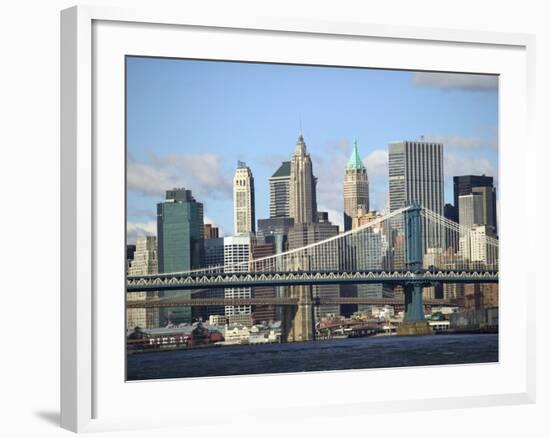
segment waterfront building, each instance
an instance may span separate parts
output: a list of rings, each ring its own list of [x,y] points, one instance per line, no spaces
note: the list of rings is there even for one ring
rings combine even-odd
[[[350,158],[345,168],[343,190],[344,188],[344,231],[352,230],[352,220],[357,217],[360,209],[367,212],[369,211],[369,182],[366,168],[361,160],[358,149],[357,141],[355,140]]]
[[[284,161],[281,165],[269,179],[270,197],[270,218],[286,218],[290,217],[290,166],[290,161]]]
[[[204,261],[203,226],[203,204],[195,200],[191,191],[183,188],[177,188],[166,191],[166,201],[157,204],[158,267],[159,273],[165,273],[186,271],[202,267]],[[162,323],[169,321],[174,323],[191,322],[192,318],[191,308],[187,307],[163,309],[161,315]],[[190,297],[191,291],[167,291],[163,296],[185,296]]]
[[[404,141],[389,143],[389,202],[390,212],[414,203],[419,204],[443,216],[444,196],[443,155],[443,144],[422,141]]]
[[[313,174],[311,157],[307,152],[306,144],[302,135],[300,135],[290,162],[289,201],[289,214],[294,220],[294,224],[307,223],[313,223],[316,216],[317,207],[316,204],[316,180]]]
[[[134,276],[156,274],[158,273],[157,246],[157,241],[155,236],[142,236],[137,239],[137,243],[134,246],[133,258],[128,269],[128,275]],[[132,309],[127,309],[127,329],[132,330],[136,327],[147,329],[155,328],[159,326],[159,308],[134,308]],[[134,301],[139,301],[158,297],[158,292],[136,292],[129,294],[128,299]]]
[[[233,179],[233,201],[234,223],[234,233],[236,236],[253,234],[255,231],[255,204],[254,179],[250,168],[243,162],[239,161],[238,166]]]
[[[205,240],[218,238],[219,236],[219,228],[214,226],[211,224],[204,224],[203,235],[204,233],[204,238]]]
[[[237,325],[246,327],[250,328],[253,324],[252,314],[243,313],[235,313],[235,314],[227,316],[227,324],[230,326]]]
[[[475,309],[477,310],[498,307],[498,284],[494,283],[478,283],[474,284],[468,284],[464,285],[464,307],[467,309]]]

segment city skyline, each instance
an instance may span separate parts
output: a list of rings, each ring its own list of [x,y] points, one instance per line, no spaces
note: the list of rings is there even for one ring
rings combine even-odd
[[[176,187],[188,188],[205,207],[205,222],[220,226],[222,234],[231,235],[233,228],[233,207],[232,180],[239,160],[246,161],[255,179],[256,219],[269,218],[269,179],[283,163],[291,158],[301,117],[317,183],[318,211],[328,211],[330,221],[343,228],[343,184],[345,167],[350,155],[353,138],[357,137],[360,157],[369,171],[371,209],[385,210],[388,190],[388,143],[395,140],[414,140],[424,135],[424,141],[442,142],[445,149],[445,203],[453,203],[452,176],[464,174],[484,174],[494,177],[497,187],[497,88],[488,76],[469,76],[470,81],[461,81],[466,75],[439,74],[445,81],[429,79],[431,74],[377,70],[195,61],[128,58],[128,242],[133,243],[138,235],[155,234],[156,222],[154,205],[162,200],[164,191]],[[225,126],[235,117],[228,113],[227,99],[220,99],[210,118],[203,119],[205,101],[213,100],[220,73],[229,74],[229,83],[236,84],[243,80],[235,78],[237,71],[247,72],[252,91],[243,96],[244,103],[254,103],[252,95],[259,80],[265,89],[266,81],[277,82],[286,78],[288,85],[278,103],[265,105],[269,110],[249,105],[262,114],[241,120],[231,129],[236,130],[246,125],[254,128],[234,133]],[[380,87],[384,81],[395,88],[377,94],[370,90],[372,97],[364,108],[365,115],[355,118],[349,95],[354,89],[333,82],[334,88],[340,89],[342,95],[337,99],[336,90],[328,90],[323,97],[336,109],[313,110],[311,102],[301,102],[304,98],[335,77],[371,83],[367,88]],[[214,84],[213,89],[208,89],[204,98],[190,99],[176,112],[168,100],[166,108],[154,104],[156,98],[166,100],[166,91],[178,89],[185,81],[194,83],[195,97],[201,84]],[[385,121],[374,128],[373,123],[383,118],[379,115],[370,120],[374,107],[382,101],[386,104],[379,109],[386,112],[392,103],[400,102],[405,110],[394,109],[396,122],[392,127]],[[281,103],[291,101],[291,97],[299,101],[296,109],[277,115],[277,120],[270,120],[265,114],[279,111]],[[202,123],[186,122],[189,102],[196,102]],[[228,139],[218,146],[206,147],[223,132]],[[411,98],[425,97],[413,112]],[[142,87],[149,79],[147,72],[156,77],[155,85]],[[172,78],[173,82],[158,80],[164,70],[170,70],[164,79]],[[341,99],[350,102],[345,110],[338,110]],[[316,85],[305,85],[302,76],[309,76]],[[199,78],[193,75],[193,68],[206,72]],[[218,125],[218,130],[204,126],[208,121]],[[155,136],[157,146],[148,146],[151,136]],[[252,112],[245,104],[241,117]],[[461,116],[453,123],[454,112],[459,111]],[[293,93],[300,84],[308,89]],[[227,114],[229,120],[220,121],[220,114]],[[333,135],[345,131],[349,138]],[[262,149],[260,142],[273,145]],[[415,122],[426,129],[413,128]],[[380,144],[376,138],[384,138],[385,144]],[[181,75],[186,71],[190,73],[186,79]],[[171,114],[167,121],[161,114]],[[408,109],[409,119],[402,118]],[[193,137],[202,134],[201,142]],[[327,116],[331,122],[324,126]]]

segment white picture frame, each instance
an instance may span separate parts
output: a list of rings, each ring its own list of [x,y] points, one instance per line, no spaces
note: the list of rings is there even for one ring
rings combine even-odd
[[[272,388],[314,388],[323,381],[325,393],[333,395],[331,404],[320,402],[317,393],[299,396],[285,407],[272,406],[278,413],[272,421],[278,421],[286,415],[302,418],[316,416],[447,408],[529,403],[535,400],[535,328],[534,307],[526,305],[535,295],[533,281],[527,280],[531,268],[513,255],[535,245],[533,233],[521,239],[506,231],[530,219],[513,217],[515,201],[526,203],[536,198],[535,167],[535,141],[533,136],[534,84],[534,37],[529,35],[378,25],[362,23],[321,22],[294,18],[250,17],[237,13],[231,16],[201,15],[192,10],[164,11],[153,8],[142,10],[89,6],[77,6],[61,12],[61,405],[61,426],[75,432],[182,425],[206,421],[199,412],[188,409],[185,421],[178,413],[178,407],[138,418],[120,407],[142,393],[153,398],[169,387],[181,387],[188,391],[233,391],[237,388],[244,393],[254,385],[268,385]],[[302,39],[311,49],[309,62],[332,56],[335,65],[350,65],[342,58],[337,58],[330,45],[317,52],[318,46],[328,41],[341,48],[354,44],[382,44],[393,51],[394,61],[383,57],[378,47],[379,65],[389,68],[403,68],[407,65],[425,70],[470,71],[501,74],[500,165],[502,251],[501,274],[517,295],[504,291],[501,321],[515,314],[517,330],[501,330],[502,359],[494,368],[474,365],[450,367],[425,367],[388,370],[312,373],[298,375],[192,379],[128,384],[120,380],[122,364],[118,362],[124,352],[123,330],[117,319],[124,314],[123,298],[104,294],[104,284],[124,285],[107,269],[106,243],[124,237],[124,229],[120,227],[121,190],[107,190],[120,182],[124,142],[120,143],[120,106],[124,96],[120,71],[120,54],[136,54],[136,46],[160,56],[177,56],[182,44],[171,46],[162,39],[183,29],[188,32],[180,38],[193,37],[192,31],[200,33],[192,54],[206,57],[221,56],[220,32],[232,32],[234,57],[247,50],[246,44],[235,44],[240,41],[262,41],[249,46],[248,61],[262,54],[270,59],[277,57],[278,39]],[[396,385],[438,374],[466,379],[479,374],[479,391],[467,385],[421,392],[412,383],[407,393],[377,395],[365,393],[338,399],[338,388],[356,383],[358,379],[373,389],[374,376],[381,376],[391,371]],[[104,334],[113,327],[120,327],[121,337],[110,341]],[[249,406],[241,415],[261,417],[264,413]],[[286,61],[300,61],[300,52],[288,51]],[[229,409],[218,418],[219,422],[229,421],[232,413]],[[520,140],[522,144],[521,158],[512,146]],[[515,186],[505,177],[514,167]],[[113,156],[106,160],[104,144],[112,148]],[[107,110],[103,92],[108,92],[111,100]],[[138,37],[146,30],[148,44]],[[536,203],[529,203],[534,221]],[[413,61],[414,49],[423,56]],[[113,270],[120,268],[115,256]],[[117,211],[105,215],[109,206]],[[107,370],[110,359],[115,370]],[[516,262],[518,270],[509,269]]]

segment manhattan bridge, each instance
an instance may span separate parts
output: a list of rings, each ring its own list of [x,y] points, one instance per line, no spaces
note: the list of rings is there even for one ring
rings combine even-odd
[[[498,239],[467,229],[426,208],[413,204],[377,218],[359,227],[324,240],[296,249],[242,263],[213,266],[190,271],[127,277],[128,308],[147,307],[164,307],[264,305],[282,306],[282,319],[284,338],[290,341],[314,339],[314,307],[322,305],[351,304],[384,304],[405,306],[404,323],[422,326],[424,319],[424,304],[437,305],[447,304],[443,299],[423,300],[423,288],[447,283],[498,283]],[[272,286],[284,292],[272,298],[191,298],[170,297],[132,301],[132,293],[173,290],[200,290],[260,286]],[[402,286],[404,298],[332,297],[315,297],[312,286],[331,284],[383,284],[391,287]]]

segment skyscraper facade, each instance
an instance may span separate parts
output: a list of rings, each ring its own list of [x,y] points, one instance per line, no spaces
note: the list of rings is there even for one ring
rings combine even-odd
[[[166,191],[166,201],[157,204],[158,267],[160,273],[164,273],[184,271],[195,269],[202,267],[204,259],[203,222],[203,204],[195,200],[190,190],[180,188]],[[191,308],[170,308],[161,314],[162,323],[168,320],[175,323],[192,321]],[[165,292],[165,296],[184,295],[190,296],[190,291],[171,291]]]
[[[337,225],[334,225],[327,220],[318,223],[296,224],[289,232],[288,241],[290,250],[299,248],[336,236],[339,230]],[[305,290],[311,288],[311,293],[314,298],[340,298],[340,285],[336,284],[334,285],[298,286],[292,286],[291,289],[295,289],[290,294],[306,293]],[[315,267],[316,269],[325,270],[338,269],[340,265],[340,254],[337,252],[326,255],[323,261]],[[319,318],[329,314],[340,315],[340,306],[336,304],[334,305],[323,305],[315,307],[315,318]],[[308,260],[296,260],[297,264],[295,268],[299,270],[308,270]]]
[[[413,203],[417,203],[443,216],[444,198],[443,153],[443,144],[420,141],[402,141],[389,144],[389,202],[390,212]]]
[[[284,161],[281,165],[269,179],[270,195],[270,218],[277,218],[282,217],[286,218],[290,217],[290,208],[289,204],[290,196],[290,161]]]
[[[459,204],[458,197],[464,195],[468,195],[472,193],[472,187],[493,187],[493,177],[488,176],[484,175],[463,175],[461,176],[453,176],[454,200],[454,206],[458,208]]]
[[[243,162],[239,161],[238,166],[233,179],[233,199],[234,221],[234,235],[249,235],[255,232],[255,204],[254,179],[250,168]]]
[[[357,217],[359,210],[369,211],[369,184],[367,171],[360,157],[356,140],[354,143],[352,153],[345,170],[344,179],[344,231],[352,230],[352,224],[353,218]]]
[[[460,206],[459,197],[472,194],[472,193],[481,195],[482,199],[482,203],[483,217],[479,224],[489,226],[493,234],[497,235],[497,220],[496,197],[496,190],[493,184],[493,177],[482,175],[463,175],[463,176],[453,176],[454,190],[454,198],[455,206],[458,211],[458,215],[460,215]]]
[[[312,164],[310,156],[307,152],[306,144],[302,135],[300,135],[290,162],[289,203],[289,214],[294,220],[295,224],[304,223],[313,223],[316,217],[316,200],[315,191],[316,181],[313,175]]]
[[[214,226],[211,224],[204,224],[203,231],[205,241],[206,240],[211,239],[215,239],[219,237],[219,228]]]
[[[488,187],[472,187],[472,194],[480,195],[482,200],[481,202],[482,206],[482,213],[481,224],[489,227],[491,232],[496,235],[497,233],[497,223],[496,200],[496,189],[493,187]]]
[[[459,224],[466,229],[471,230],[474,225],[481,225],[483,220],[483,198],[481,194],[477,194],[471,193],[471,194],[459,196]]]
[[[246,272],[249,268],[248,264],[251,254],[251,244],[252,240],[250,236],[230,236],[223,238],[223,247],[224,261],[223,263],[226,267],[225,272]],[[251,298],[251,287],[239,287],[237,288],[225,288],[224,294],[225,298]],[[247,305],[242,305],[238,306],[225,306],[225,316],[231,316],[241,314],[251,315],[251,306]]]
[[[129,276],[156,274],[158,271],[157,248],[157,241],[155,236],[143,236],[138,238],[128,272]],[[137,327],[144,329],[154,328],[159,326],[159,308],[134,308],[132,309],[127,309],[127,328],[131,330]],[[158,297],[158,292],[138,292],[132,294],[131,300],[138,301]]]
[[[256,305],[253,310],[253,321],[257,323],[260,322],[265,322],[274,321],[276,318],[276,307],[273,305]],[[253,242],[251,248],[251,259],[258,259],[271,256],[275,254],[275,243],[263,243]],[[276,289],[275,286],[257,286],[252,289],[252,295],[256,298],[274,298]]]

